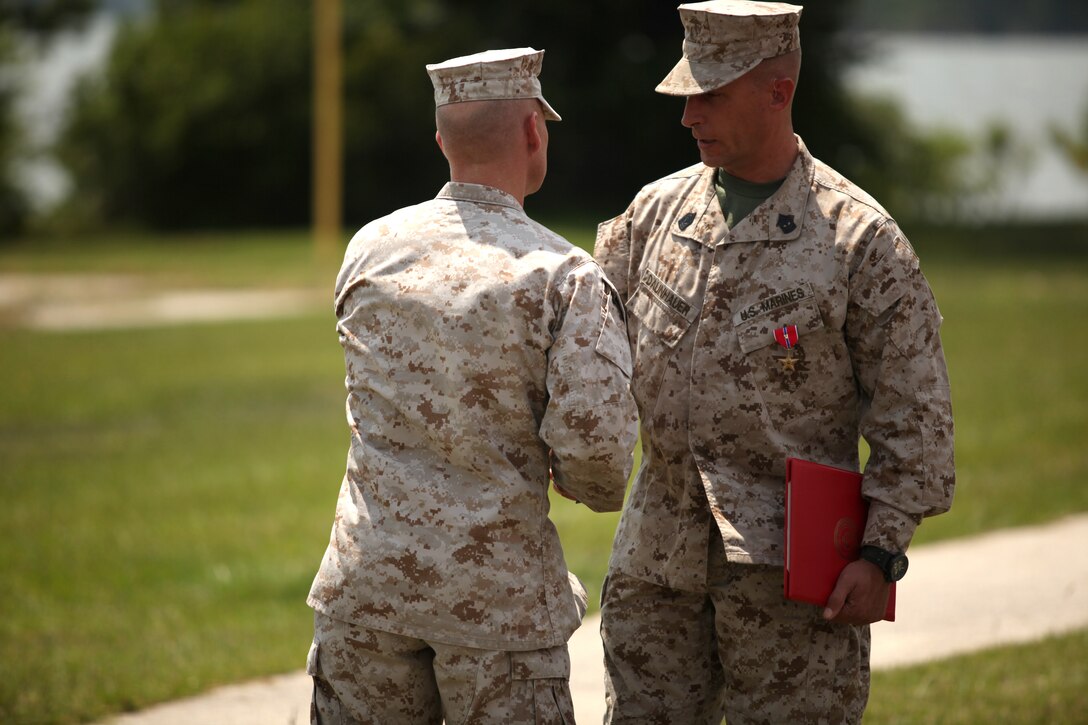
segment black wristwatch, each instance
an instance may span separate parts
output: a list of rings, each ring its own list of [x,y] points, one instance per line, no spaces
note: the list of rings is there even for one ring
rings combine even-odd
[[[875,546],[865,545],[860,548],[859,558],[875,564],[882,572],[886,582],[894,582],[903,578],[908,568],[908,559],[904,553],[893,553]]]

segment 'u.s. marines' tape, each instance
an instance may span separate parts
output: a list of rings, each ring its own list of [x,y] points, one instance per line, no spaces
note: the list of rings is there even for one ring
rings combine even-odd
[[[811,284],[807,283],[788,289],[777,292],[754,303],[736,313],[734,323],[744,322],[782,307],[796,303],[809,298],[813,296]]]

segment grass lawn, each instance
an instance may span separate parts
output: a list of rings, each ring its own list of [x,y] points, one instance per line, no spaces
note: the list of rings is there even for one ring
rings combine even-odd
[[[998,648],[918,666],[875,673],[864,721],[866,725],[979,725],[997,723],[1004,725],[1072,725],[1084,723],[1088,706],[1088,629],[1030,644]]]
[[[343,250],[325,254],[313,249],[306,233],[274,232],[242,232],[149,236],[134,234],[119,234],[75,239],[45,239],[23,240],[8,245],[0,244],[0,273],[72,273],[122,275],[131,274],[152,278],[167,287],[272,287],[317,285],[331,289]]]
[[[923,268],[931,282],[945,320],[942,333],[951,378],[956,429],[957,492],[952,512],[924,523],[916,540],[920,542],[1049,520],[1069,511],[1088,511],[1088,414],[1088,293],[1088,227],[1057,228],[1052,234],[1014,229],[978,230],[968,239],[927,235],[918,242]]]
[[[302,667],[311,623],[303,600],[327,539],[347,442],[342,411],[339,350],[328,319],[305,319],[244,325],[214,325],[146,331],[63,334],[0,333],[0,374],[5,382],[0,409],[0,490],[0,566],[6,583],[0,596],[0,722],[63,722],[95,717],[194,692],[222,682]]]
[[[106,332],[44,333],[0,327],[0,566],[6,585],[0,593],[0,722],[78,722],[203,690],[216,684],[302,667],[312,622],[303,600],[325,545],[347,445],[342,396],[342,363],[331,316]],[[919,542],[1048,520],[1069,512],[1088,510],[1088,375],[1083,362],[1088,354],[1088,237],[1074,227],[1072,242],[1051,229],[1017,238],[1014,232],[978,232],[982,238],[948,239],[935,232],[914,236],[946,320],[943,334],[953,383],[959,483],[953,512],[922,525]],[[167,286],[332,286],[328,262],[315,259],[301,235],[132,238],[0,247],[0,272],[74,272],[147,274]],[[1011,678],[1028,691],[1015,697],[1044,715],[1055,682],[1084,685],[1084,666],[1048,669],[1020,653],[991,668],[988,654],[975,665],[974,691],[953,689],[959,667],[940,664],[877,675],[869,722],[978,722],[1004,719],[970,705],[948,720],[935,703],[965,697],[1003,701]],[[596,515],[559,498],[553,510],[572,568],[597,598],[617,515]],[[1085,636],[1045,642],[1040,660],[1086,661]],[[888,691],[906,691],[924,704],[917,718],[903,716]],[[1058,694],[1056,698],[1083,711],[1083,695]],[[591,244],[592,230],[567,230],[573,240]]]

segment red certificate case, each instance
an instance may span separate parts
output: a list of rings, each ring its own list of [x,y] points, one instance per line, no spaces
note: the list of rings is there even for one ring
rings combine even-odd
[[[857,559],[868,510],[868,503],[861,497],[861,473],[795,458],[786,458],[784,595],[789,599],[825,606],[840,573],[847,564]],[[895,586],[893,582],[884,618],[889,621],[895,621]]]

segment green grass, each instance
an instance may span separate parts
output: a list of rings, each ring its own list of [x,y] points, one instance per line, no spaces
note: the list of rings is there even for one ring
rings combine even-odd
[[[7,331],[0,334],[0,374],[5,381],[0,408],[0,538],[0,565],[5,583],[0,599],[0,722],[65,722],[95,717],[206,689],[215,684],[302,666],[311,626],[303,599],[326,542],[347,443],[342,417],[339,349],[329,319],[306,319],[243,325],[218,325],[150,331],[46,335]]]
[[[1071,725],[1086,722],[1088,712],[1088,629],[1026,645],[1003,647],[923,665],[874,673],[869,703],[864,720],[867,725],[978,725],[994,723],[1005,725]]]
[[[315,248],[305,233],[275,232],[251,232],[162,235],[119,234],[72,239],[63,238],[27,239],[0,245],[0,273],[63,273],[139,275],[173,287],[271,287],[316,285],[330,289],[343,252],[342,248],[327,251]]]
[[[342,361],[329,314],[294,319],[106,332],[42,333],[0,328],[0,566],[6,585],[0,593],[0,722],[73,723],[204,690],[218,684],[301,667],[312,627],[304,597],[326,543],[348,440],[342,410]],[[947,239],[935,231],[914,238],[941,305],[957,422],[958,492],[953,512],[923,524],[917,541],[929,541],[1047,520],[1088,508],[1088,408],[1088,340],[1088,241],[1082,228],[1056,252],[1045,244],[1053,229],[1029,239]],[[252,235],[18,244],[0,248],[0,272],[147,273],[160,283],[193,286],[332,285],[327,261],[317,260],[302,235]],[[552,508],[571,566],[597,600],[617,515],[595,515],[560,498]],[[1018,698],[1042,708],[1053,684],[1033,660],[1011,657],[1006,668],[1032,692]],[[879,718],[891,682],[916,670],[879,674],[868,719]],[[1005,687],[979,674],[980,695],[1001,701]],[[919,721],[969,722],[986,720],[946,719],[932,698]],[[1083,654],[1083,636],[1044,645]],[[573,240],[591,245],[592,229],[565,230]],[[1076,676],[1058,681],[1084,684],[1083,667]]]
[[[957,492],[951,513],[924,522],[915,541],[923,542],[1050,520],[1067,512],[1088,510],[1088,445],[1088,365],[1088,229],[1081,228],[1055,240],[1059,252],[1047,249],[1047,237],[991,238],[985,233],[966,241],[927,236],[919,246],[923,265],[945,319],[942,334],[951,379],[956,430]]]

